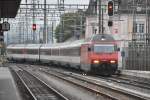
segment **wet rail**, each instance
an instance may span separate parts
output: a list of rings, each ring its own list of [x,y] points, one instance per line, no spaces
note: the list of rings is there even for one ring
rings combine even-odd
[[[44,82],[35,76],[28,72],[22,69],[21,69],[16,72],[17,74],[20,78],[28,90],[32,96],[33,96],[34,100],[70,100],[68,99],[60,93],[58,92],[53,88],[49,86]]]
[[[105,78],[107,77],[103,77],[97,76],[100,78],[104,79],[108,81],[111,81],[124,84],[133,86],[141,88],[150,90],[150,83],[148,82],[143,81],[143,82],[139,80],[135,79],[131,79],[131,77],[129,78],[125,77],[121,77],[115,76],[109,77]]]
[[[130,91],[125,90],[112,87],[111,87],[107,84],[108,83],[110,83],[111,85],[110,79],[108,79],[113,77],[105,78],[107,77],[103,78],[108,81],[106,83],[102,83],[101,85],[100,79],[102,79],[102,77],[94,78],[94,77],[89,79],[88,77],[87,79],[87,77],[80,74],[73,73],[68,71],[60,70],[54,68],[50,68],[45,66],[46,67],[40,66],[36,66],[34,70],[34,66],[28,65],[24,65],[28,68],[26,69],[31,68],[33,72],[35,69],[47,75],[53,76],[63,80],[63,81],[67,81],[67,82],[78,86],[79,87],[87,89],[87,90],[93,92],[91,93],[95,93],[104,97],[108,99],[106,100],[148,100],[150,99],[149,95],[148,97],[144,95],[140,95],[133,92],[133,93]],[[119,83],[121,83],[121,81],[116,79],[115,81]],[[124,84],[126,83],[130,83],[128,82],[124,82]],[[122,81],[124,81],[123,78]],[[96,81],[94,80],[97,79]],[[127,84],[130,85],[132,84]],[[136,86],[138,87],[137,84]]]
[[[79,80],[75,80],[72,78],[71,80],[71,77],[63,75],[57,72],[53,72],[51,73],[48,71],[44,71],[43,68],[39,68],[39,71],[43,73],[44,73],[49,76],[49,75],[52,76],[53,76],[62,80],[62,81],[66,81],[66,82],[71,84],[72,86],[72,84],[85,90],[93,93],[94,94],[95,94],[101,98],[101,100],[120,100],[115,97],[109,94],[104,93],[93,88],[92,87],[94,86],[88,86],[88,84],[85,84],[83,81]],[[37,75],[38,77],[40,74],[39,75],[37,71],[34,70],[37,70],[37,68],[35,69],[33,68],[32,70],[31,66],[27,67],[26,65],[26,70],[27,68],[30,72],[35,71],[36,72],[32,72],[36,75],[35,76]]]
[[[16,72],[16,71],[11,68],[10,67],[10,71],[16,84],[16,86],[19,92],[19,94],[21,98],[21,100],[35,100],[34,96],[32,96],[32,95],[29,90],[28,90],[26,86],[19,76]]]
[[[49,70],[39,69],[43,72],[47,74],[52,75],[56,77],[61,78],[61,79],[69,82],[80,86],[97,93],[97,94],[104,95],[114,100],[145,100],[149,98],[145,97],[135,94],[133,94],[127,91],[121,90],[114,88],[107,86],[109,85],[104,85],[103,83],[103,85],[93,81],[85,78],[86,77],[81,77],[81,75],[77,75],[70,73],[65,73],[60,71],[52,70],[54,71],[50,70]]]

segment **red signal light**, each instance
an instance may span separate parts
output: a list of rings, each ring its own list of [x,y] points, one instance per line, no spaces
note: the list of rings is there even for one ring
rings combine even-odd
[[[112,5],[107,6],[110,7],[107,9],[112,10],[113,6],[112,8]]]
[[[109,16],[113,16],[113,8],[114,10],[113,5],[113,1],[109,1],[108,4],[108,14]]]
[[[33,24],[32,27],[32,28],[35,32],[36,28],[36,24]]]

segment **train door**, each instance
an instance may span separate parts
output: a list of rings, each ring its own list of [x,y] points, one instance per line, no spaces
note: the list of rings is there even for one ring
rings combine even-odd
[[[89,55],[88,51],[89,53],[88,48],[89,47],[88,44],[83,44],[81,47],[81,68],[82,70],[87,72],[90,71],[91,67],[90,69],[91,66],[89,62]]]

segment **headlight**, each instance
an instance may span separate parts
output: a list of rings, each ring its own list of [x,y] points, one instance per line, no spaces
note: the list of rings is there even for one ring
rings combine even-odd
[[[113,64],[117,62],[115,60],[111,60],[111,61],[109,62]]]
[[[99,64],[101,62],[98,60],[93,60],[94,65],[95,64]]]

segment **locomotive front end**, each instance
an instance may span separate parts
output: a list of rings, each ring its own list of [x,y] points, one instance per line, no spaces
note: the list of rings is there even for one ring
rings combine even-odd
[[[91,71],[97,74],[104,75],[110,75],[115,73],[117,69],[118,65],[118,54],[117,49],[116,49],[114,44],[94,44],[92,47],[92,49],[90,55],[91,67]]]

